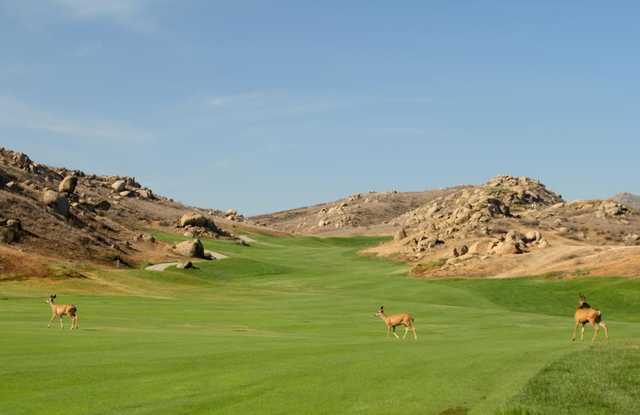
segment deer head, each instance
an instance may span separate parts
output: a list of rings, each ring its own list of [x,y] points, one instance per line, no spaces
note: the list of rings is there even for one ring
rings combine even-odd
[[[376,312],[375,316],[378,317],[383,317],[384,315],[384,306],[381,306],[377,312]]]
[[[579,306],[581,306],[585,304],[586,302],[586,298],[583,294],[579,294]]]
[[[56,297],[56,294],[53,294],[52,296],[51,294],[46,302],[48,304],[54,304],[54,301]]]

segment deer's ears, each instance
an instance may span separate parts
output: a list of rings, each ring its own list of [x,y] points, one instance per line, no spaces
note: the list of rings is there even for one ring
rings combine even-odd
[[[381,312],[384,308],[384,306],[380,306],[380,307]]]
[[[55,297],[58,295],[54,294],[49,297],[53,298],[57,298]]]

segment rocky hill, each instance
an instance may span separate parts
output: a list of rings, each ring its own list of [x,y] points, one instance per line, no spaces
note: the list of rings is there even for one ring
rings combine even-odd
[[[66,264],[86,263],[110,267],[125,267],[144,262],[158,262],[181,257],[207,256],[197,238],[226,238],[240,240],[236,235],[244,231],[296,233],[326,235],[372,234],[395,235],[394,240],[374,248],[369,252],[408,261],[417,275],[440,276],[604,275],[640,276],[640,211],[636,209],[638,197],[628,194],[617,195],[613,200],[567,201],[538,181],[524,177],[498,176],[481,185],[417,192],[373,192],[356,194],[334,202],[254,217],[247,220],[235,210],[223,211],[190,207],[158,195],[131,177],[95,175],[76,170],[52,167],[34,162],[27,155],[0,148],[0,279],[51,275]],[[187,236],[190,240],[176,246],[156,241],[151,234],[155,229]]]
[[[447,189],[418,192],[401,192],[395,191],[358,193],[336,201],[263,215],[250,218],[255,223],[278,230],[293,233],[331,235],[366,234],[387,234],[393,231],[396,218],[436,198],[455,192],[458,188]]]
[[[610,199],[640,211],[640,196],[630,193],[624,192],[615,195]]]
[[[131,177],[115,176],[99,176],[64,168],[55,168],[34,162],[25,154],[0,148],[0,274],[4,278],[14,276],[45,275],[51,271],[51,265],[71,261],[93,262],[109,266],[124,266],[138,262],[170,257],[181,254],[170,246],[155,241],[148,231],[154,229],[183,233],[195,239],[199,236],[233,238],[232,229],[243,223],[244,218],[235,211],[224,212],[192,208],[156,194]],[[184,220],[189,216],[196,216],[195,220]]]
[[[379,254],[403,258],[412,263],[416,274],[435,276],[500,276],[576,272],[603,275],[640,275],[640,213],[619,202],[607,200],[565,202],[561,197],[537,181],[524,177],[499,176],[482,185],[464,188],[434,199],[394,220],[400,225],[393,241],[370,251]]]

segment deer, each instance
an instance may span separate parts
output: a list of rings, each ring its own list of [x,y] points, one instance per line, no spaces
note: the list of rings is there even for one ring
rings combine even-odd
[[[79,319],[77,311],[78,309],[77,305],[71,304],[55,304],[56,294],[52,294],[54,295],[50,295],[46,303],[50,305],[52,316],[47,327],[50,327],[55,318],[58,318],[60,323],[60,328],[63,329],[63,322],[62,318],[65,314],[71,319],[72,323],[70,330],[77,329],[79,328],[78,321]]]
[[[405,339],[409,331],[412,331],[415,340],[417,340],[417,336],[416,331],[414,324],[414,318],[410,314],[406,313],[399,314],[388,316],[385,315],[384,310],[384,306],[381,306],[375,315],[375,316],[379,317],[384,321],[387,328],[387,338],[392,331],[395,337],[399,339],[399,337],[395,330],[397,326],[405,326],[405,331],[402,339]]]
[[[605,338],[609,340],[608,332],[608,328],[604,321],[602,321],[602,311],[593,308],[586,302],[586,298],[583,294],[579,294],[578,301],[578,306],[576,309],[574,317],[576,322],[571,341],[575,341],[578,327],[582,324],[580,341],[584,339],[585,324],[590,323],[594,330],[594,334],[591,341],[594,342],[598,335],[600,326],[605,330]]]

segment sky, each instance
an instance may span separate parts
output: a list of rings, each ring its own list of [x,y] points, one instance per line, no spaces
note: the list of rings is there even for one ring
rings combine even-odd
[[[638,2],[566,1],[378,1],[34,0],[0,0],[0,146],[26,152],[36,161],[95,173],[133,176],[159,193],[193,205],[220,209],[235,208],[248,215],[308,205],[358,192],[396,190],[412,191],[483,182],[500,173],[535,177],[568,199],[604,198],[623,191],[640,193],[640,31]]]

